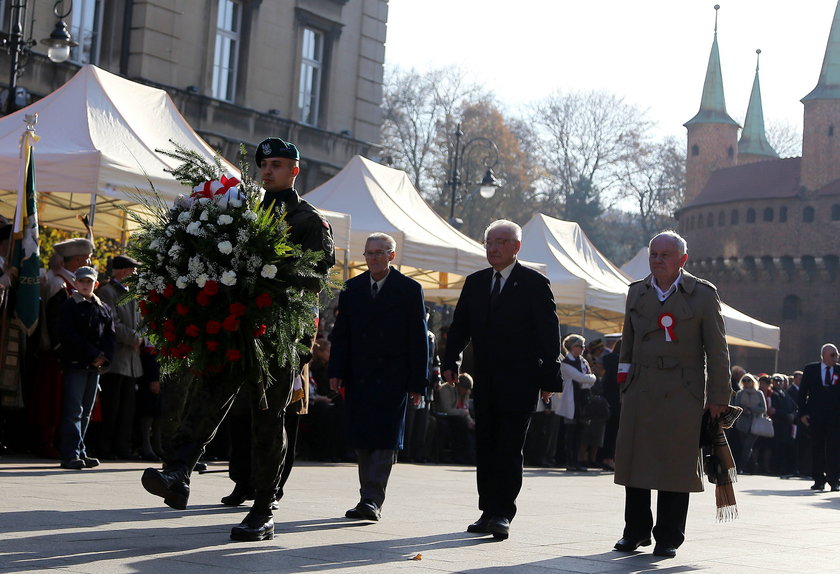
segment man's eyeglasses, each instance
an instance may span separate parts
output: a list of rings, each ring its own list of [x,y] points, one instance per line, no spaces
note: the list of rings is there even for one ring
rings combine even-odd
[[[505,246],[509,242],[514,241],[514,239],[498,238],[493,240],[486,240],[482,243],[486,249],[493,247],[501,247]]]
[[[377,250],[373,251],[364,251],[362,255],[366,258],[376,258],[384,256],[393,252],[393,250]]]

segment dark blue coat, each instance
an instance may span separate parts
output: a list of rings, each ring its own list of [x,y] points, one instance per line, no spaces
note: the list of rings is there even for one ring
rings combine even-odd
[[[371,294],[370,272],[366,272],[348,281],[339,298],[337,319],[330,337],[331,343],[329,377],[342,378],[345,390],[345,440],[351,448],[398,449],[402,447],[405,414],[409,392],[424,393],[427,385],[428,345],[423,291],[421,285],[392,268],[375,300]]]
[[[94,370],[91,364],[100,354],[104,354],[107,366],[113,358],[116,337],[114,323],[109,308],[94,294],[89,301],[75,293],[63,303],[59,323],[59,335],[61,343],[59,354],[62,367],[87,370]]]

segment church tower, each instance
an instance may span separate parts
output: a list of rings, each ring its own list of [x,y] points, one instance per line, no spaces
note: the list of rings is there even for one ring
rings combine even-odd
[[[766,136],[759,79],[759,59],[761,50],[756,50],[756,68],[755,75],[742,133],[738,143],[738,165],[780,158],[778,154],[768,141]]]
[[[705,185],[712,171],[737,165],[737,135],[740,125],[729,116],[726,110],[717,36],[717,12],[721,6],[715,5],[715,19],[714,36],[708,63],[701,101],[700,109],[694,117],[684,124],[687,129],[686,193],[684,201],[688,202],[698,195]]]
[[[836,7],[822,66],[817,86],[801,100],[804,105],[804,118],[801,184],[808,190],[816,190],[840,178],[840,0]]]

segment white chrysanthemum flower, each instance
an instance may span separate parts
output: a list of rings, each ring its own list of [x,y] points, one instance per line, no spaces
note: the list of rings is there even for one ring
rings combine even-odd
[[[175,258],[179,255],[181,250],[181,246],[177,243],[174,243],[170,249],[169,248],[168,254],[170,257]]]
[[[188,211],[182,211],[178,216],[177,221],[182,224],[183,224],[191,220],[191,213]]]
[[[277,271],[277,266],[269,264],[263,266],[261,272],[260,271],[261,276],[269,279],[273,279],[276,275]]]
[[[175,201],[175,206],[181,209],[190,209],[193,203],[192,197],[182,194],[180,194]]]
[[[200,221],[207,221],[209,218],[209,214],[207,210],[203,210],[200,215],[199,218]]]
[[[149,244],[149,248],[154,251],[158,251],[161,247],[161,243],[159,239],[160,238],[154,238]]]
[[[195,280],[196,284],[199,288],[203,288],[208,280],[209,280],[209,276],[205,273],[201,273],[203,274],[198,275]]]
[[[223,241],[218,244],[218,248],[221,253],[224,254],[229,254],[233,251],[233,247],[230,241]]]
[[[227,286],[231,286],[235,285],[237,281],[237,277],[235,271],[226,271],[223,272],[220,280],[222,284]]]
[[[203,198],[199,198],[198,203],[203,206],[206,206],[211,200],[212,199],[205,197],[201,197]]]
[[[176,287],[180,289],[184,289],[187,287],[189,283],[187,277],[181,276],[179,276],[176,281]]]
[[[188,262],[188,269],[191,273],[196,274],[201,273],[204,269],[204,264],[199,254],[190,258]]]
[[[219,216],[218,220],[218,224],[221,225],[227,225],[233,222],[233,218],[229,215],[225,214],[223,214]]]
[[[257,214],[254,212],[250,210],[246,210],[243,214],[243,218],[248,221],[255,221],[257,218]]]
[[[186,229],[187,233],[198,236],[202,234],[201,227],[201,221],[193,221],[188,225]]]

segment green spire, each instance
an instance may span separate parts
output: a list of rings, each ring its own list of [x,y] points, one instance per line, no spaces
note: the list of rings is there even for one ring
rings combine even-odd
[[[755,75],[743,129],[738,145],[738,155],[747,154],[777,158],[778,154],[767,140],[766,136],[759,79],[759,60],[761,49],[756,50],[757,58]]]
[[[840,1],[837,2],[822,66],[817,86],[808,94],[801,101],[827,99],[840,99]]]
[[[717,3],[714,8],[716,12],[715,17],[714,38],[708,63],[699,112],[683,126],[687,127],[694,124],[724,124],[739,125],[728,114],[726,109],[718,44],[717,39],[717,12],[720,7]]]

